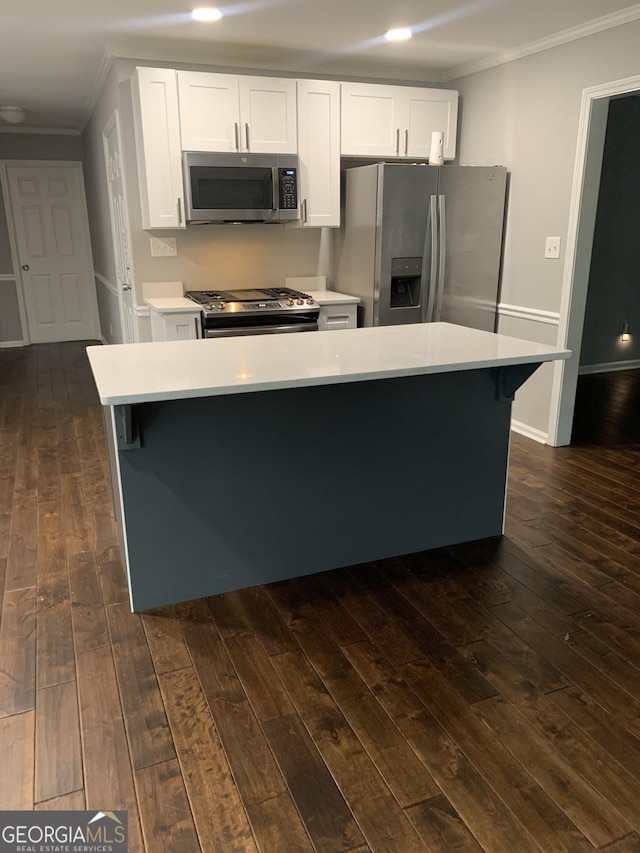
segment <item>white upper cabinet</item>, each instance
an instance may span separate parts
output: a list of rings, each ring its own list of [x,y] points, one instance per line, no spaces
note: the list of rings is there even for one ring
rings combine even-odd
[[[241,136],[241,150],[259,153],[297,153],[296,88],[296,81],[282,78],[254,77],[242,77],[238,78],[239,87]]]
[[[239,151],[240,130],[238,76],[203,72],[177,71],[181,139],[183,150],[196,151]]]
[[[184,203],[181,158],[181,150],[176,73],[174,69],[138,67],[132,77],[132,98],[143,229],[168,228],[184,228]]]
[[[340,225],[340,86],[339,82],[305,80],[297,80],[297,91],[299,178],[301,215],[300,226],[305,227],[335,227]]]
[[[260,153],[297,153],[296,129],[296,81],[280,78],[250,77],[202,72],[177,71],[182,150],[201,151],[236,151]]]
[[[444,157],[449,160],[455,157],[456,144],[458,92],[452,90],[350,83],[342,83],[342,112],[341,153],[345,156],[390,157],[410,157],[429,158],[432,131],[444,131]]]

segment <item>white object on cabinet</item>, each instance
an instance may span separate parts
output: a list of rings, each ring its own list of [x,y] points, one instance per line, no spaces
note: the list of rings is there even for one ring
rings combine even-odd
[[[240,76],[203,72],[177,71],[182,150],[197,151],[235,151],[261,153],[297,153],[296,90],[295,80],[281,78]]]
[[[178,118],[178,102],[176,73],[174,69],[138,67],[132,76],[133,111],[139,184],[141,199],[142,225],[144,229],[168,228],[177,229],[185,227],[180,134]]]
[[[342,110],[341,155],[347,156],[418,157],[428,159],[432,131],[444,131],[444,159],[455,158],[456,145],[458,93],[454,90],[353,83],[342,83]]]
[[[340,225],[340,86],[338,82],[308,80],[297,80],[298,143],[299,161],[299,184],[301,219],[299,224],[303,227],[324,227]]]

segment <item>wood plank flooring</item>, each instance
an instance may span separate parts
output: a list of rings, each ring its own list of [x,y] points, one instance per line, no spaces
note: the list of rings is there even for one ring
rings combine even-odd
[[[580,446],[553,449],[513,436],[506,535],[500,539],[470,543],[182,604],[138,615],[130,613],[111,511],[100,409],[84,349],[80,342],[0,351],[0,808],[73,808],[128,809],[132,852],[380,853],[542,851],[640,853],[640,439],[637,377],[625,377],[622,389],[595,391],[591,376],[585,399],[610,399],[609,417],[576,425]]]

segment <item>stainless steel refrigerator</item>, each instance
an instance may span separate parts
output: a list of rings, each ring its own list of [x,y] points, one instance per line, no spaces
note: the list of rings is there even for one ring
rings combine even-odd
[[[507,173],[504,167],[446,166],[438,167],[415,164],[380,163],[345,169],[345,206],[335,285],[337,291],[361,297],[359,325],[368,326],[443,321],[490,331],[495,331],[506,198]]]

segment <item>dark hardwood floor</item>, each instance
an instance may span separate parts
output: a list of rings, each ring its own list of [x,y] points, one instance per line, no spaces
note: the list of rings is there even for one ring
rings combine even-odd
[[[592,444],[601,445],[624,444],[640,440],[640,368],[606,373],[584,375],[579,377],[577,389],[572,438],[572,445],[585,445]]]
[[[213,851],[405,853],[416,851],[545,851],[629,853],[640,851],[640,446],[636,432],[623,443],[554,449],[513,437],[506,534],[503,538],[395,559],[131,615],[111,512],[100,409],[82,343],[0,351],[0,809],[128,808],[132,851]]]

